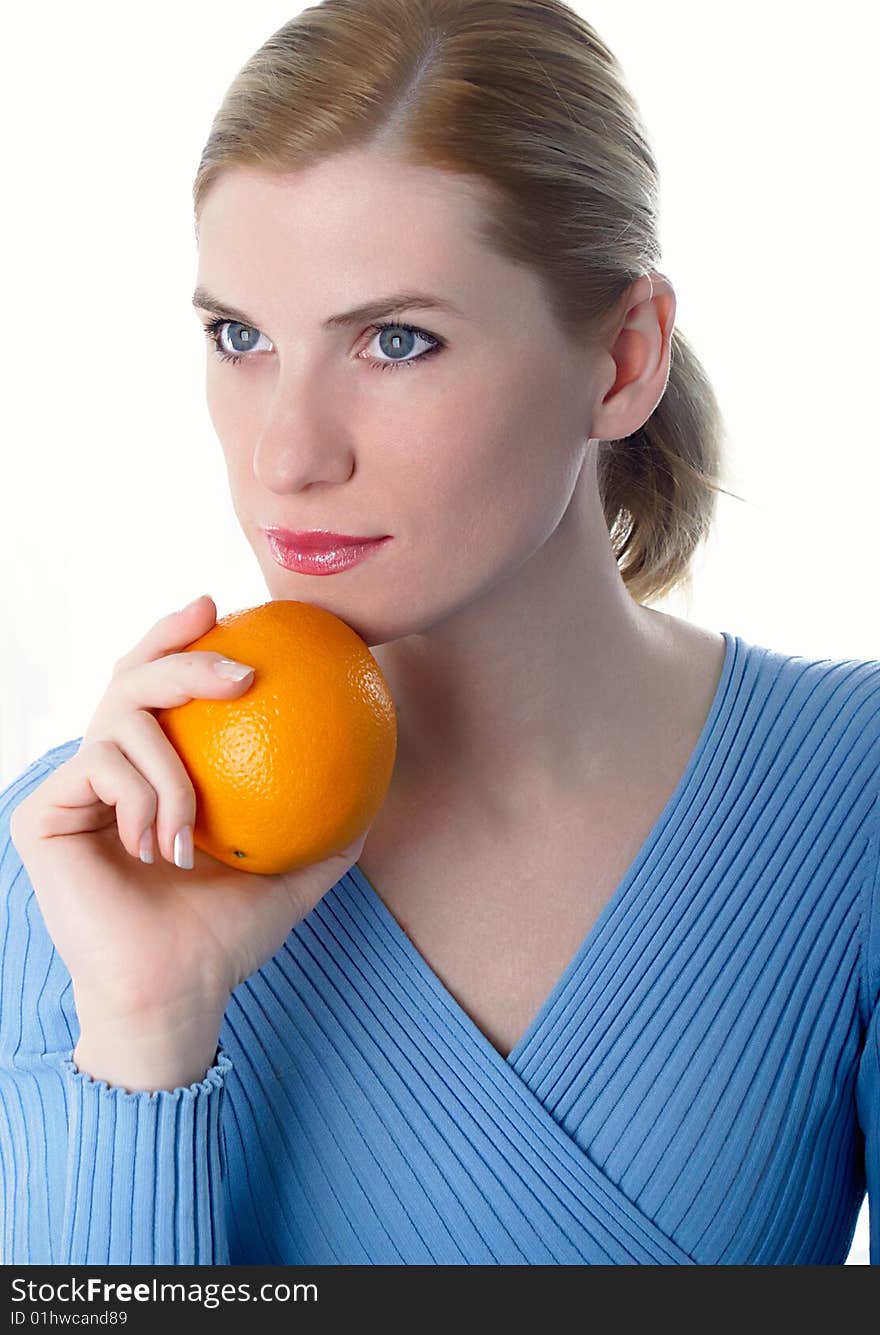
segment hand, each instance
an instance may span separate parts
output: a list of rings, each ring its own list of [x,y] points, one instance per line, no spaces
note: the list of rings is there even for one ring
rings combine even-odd
[[[71,976],[77,1005],[113,1023],[152,1024],[157,1014],[222,1014],[231,991],[279,951],[291,930],[357,860],[368,832],[334,857],[287,874],[260,875],[232,869],[195,848],[193,869],[179,869],[173,862],[174,835],[182,826],[195,824],[196,797],[186,769],[151,710],[180,705],[194,698],[236,698],[248,689],[253,677],[237,682],[218,677],[212,667],[223,655],[204,651],[178,652],[214,625],[217,607],[206,595],[189,607],[160,619],[135,647],[120,659],[76,754],[58,767],[12,812],[11,837],[31,880],[48,931]],[[139,860],[141,833],[154,826],[158,851],[152,866]]]

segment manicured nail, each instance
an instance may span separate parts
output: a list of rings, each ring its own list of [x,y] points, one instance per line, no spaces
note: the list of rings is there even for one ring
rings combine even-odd
[[[154,860],[154,843],[152,826],[148,826],[143,833],[140,841],[139,850],[140,859],[145,863],[152,864]]]
[[[180,869],[193,869],[193,849],[192,826],[187,824],[178,831],[174,840],[174,862]]]
[[[214,661],[214,670],[220,677],[236,681],[240,681],[254,672],[254,668],[230,659],[223,658]]]

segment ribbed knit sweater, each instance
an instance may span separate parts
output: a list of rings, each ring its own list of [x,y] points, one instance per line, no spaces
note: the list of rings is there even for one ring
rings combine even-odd
[[[6,1264],[843,1264],[867,1188],[870,1206],[870,1263],[880,1264],[880,661],[815,659],[778,653],[725,631],[726,657],[713,705],[679,782],[632,864],[518,1044],[503,1058],[457,1003],[355,864],[292,931],[281,950],[232,993],[212,1068],[188,1089],[130,1092],[80,1072],[71,1059],[79,1034],[70,978],[46,930],[32,886],[8,834],[11,811],[81,743],[76,737],[38,758],[0,793],[0,1136],[2,1261]]]

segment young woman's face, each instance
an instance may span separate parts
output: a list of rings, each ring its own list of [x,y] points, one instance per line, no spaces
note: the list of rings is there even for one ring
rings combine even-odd
[[[225,455],[235,511],[260,564],[271,596],[309,601],[337,613],[372,646],[428,630],[505,581],[553,535],[572,497],[589,439],[596,367],[554,327],[534,274],[494,256],[474,236],[480,202],[464,179],[352,152],[282,180],[239,170],[220,177],[207,197],[199,222],[199,286],[241,317],[218,325],[219,348],[240,362],[223,361],[208,344],[207,407]],[[261,526],[392,537],[366,561],[332,576],[292,572],[277,564]],[[377,333],[372,319],[328,325],[329,318],[393,293],[428,293],[455,308],[398,307],[383,318],[393,326]],[[219,314],[206,297],[196,303],[206,325]]]

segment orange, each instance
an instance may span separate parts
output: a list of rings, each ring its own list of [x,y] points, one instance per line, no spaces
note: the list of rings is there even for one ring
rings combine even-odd
[[[193,844],[227,866],[255,873],[278,874],[319,862],[346,848],[368,828],[386,798],[398,746],[396,713],[389,688],[367,644],[349,625],[326,609],[296,600],[275,600],[219,618],[211,629],[188,645],[187,650],[211,650],[254,667],[252,683],[240,696],[229,699],[198,698],[155,714],[184,765],[195,790],[197,808]]]

